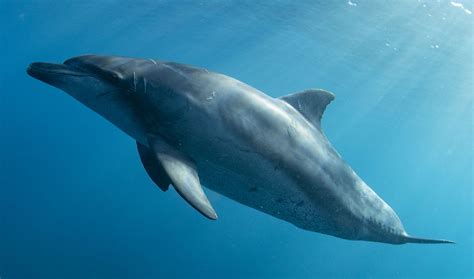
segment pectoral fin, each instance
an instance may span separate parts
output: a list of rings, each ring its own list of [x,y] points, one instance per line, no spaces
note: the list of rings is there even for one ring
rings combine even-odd
[[[172,184],[177,192],[192,206],[206,217],[213,220],[217,219],[217,215],[205,194],[200,184],[199,179],[194,162],[192,160],[170,145],[159,136],[149,134],[147,136],[150,148],[153,152],[170,179]]]
[[[138,152],[140,156],[141,161],[147,173],[154,183],[163,191],[167,191],[171,182],[171,181],[166,172],[153,151],[144,145],[136,141]]]

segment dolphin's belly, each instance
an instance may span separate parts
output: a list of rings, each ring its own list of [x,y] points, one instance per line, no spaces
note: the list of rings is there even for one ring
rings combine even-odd
[[[208,153],[194,154],[201,182],[206,187],[235,201],[293,224],[307,230],[323,232],[327,226],[325,219],[315,203],[307,196],[279,166],[274,165],[260,155],[252,151],[240,148],[236,144],[233,148],[228,142],[220,146],[216,146],[206,143],[209,148],[213,146],[213,153]]]

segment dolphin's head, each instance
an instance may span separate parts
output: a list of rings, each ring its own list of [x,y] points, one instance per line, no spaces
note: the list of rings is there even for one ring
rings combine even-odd
[[[120,70],[120,68],[115,67],[111,60],[115,58],[115,64],[119,64],[126,69],[127,64],[125,60],[132,60],[128,58],[100,56],[93,56],[82,56],[69,59],[61,64],[37,62],[30,64],[27,69],[27,73],[31,76],[46,83],[63,90],[81,102],[89,106],[99,97],[105,94],[116,93],[128,93],[120,86],[127,77],[127,71]]]
[[[45,63],[39,62],[30,64],[26,71],[29,75],[64,91],[111,122],[143,144],[147,144],[144,135],[144,130],[151,131],[161,124],[149,119],[160,119],[161,123],[168,123],[181,119],[185,111],[189,109],[189,100],[194,91],[192,78],[193,74],[204,75],[208,72],[190,66],[147,59],[138,59],[116,56],[85,55],[69,59],[61,64]]]
[[[31,76],[48,84],[58,88],[64,91],[85,105],[94,109],[97,100],[103,95],[110,94],[119,93],[118,88],[103,78],[94,71],[83,69],[66,64],[60,64],[37,62],[29,65],[26,72]]]
[[[144,142],[144,124],[138,108],[135,104],[134,96],[127,88],[123,86],[127,79],[129,74],[127,65],[133,60],[128,58],[99,56],[82,56],[67,60],[61,64],[37,62],[30,64],[27,69],[27,73],[31,76],[64,91],[111,122],[130,135],[141,142]],[[119,67],[114,65],[119,64]]]

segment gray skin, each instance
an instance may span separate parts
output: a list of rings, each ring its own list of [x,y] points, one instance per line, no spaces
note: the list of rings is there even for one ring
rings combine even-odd
[[[108,120],[136,140],[146,169],[156,184],[165,191],[171,183],[187,201],[208,218],[216,219],[217,215],[200,188],[199,181],[208,188],[238,202],[291,223],[301,228],[346,239],[382,242],[394,244],[413,243],[452,243],[451,241],[424,239],[408,236],[395,212],[346,164],[330,144],[321,129],[320,119],[326,105],[334,98],[331,93],[321,90],[311,90],[275,99],[248,85],[230,77],[187,65],[148,59],[88,55],[69,59],[62,64],[34,63],[27,68],[27,74],[63,90]],[[187,189],[186,183],[194,185],[194,190]]]

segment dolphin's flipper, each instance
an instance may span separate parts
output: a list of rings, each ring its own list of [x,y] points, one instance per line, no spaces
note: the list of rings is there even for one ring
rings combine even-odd
[[[279,98],[284,101],[293,107],[298,111],[310,122],[314,125],[319,128],[322,115],[327,105],[335,98],[333,94],[327,91],[319,89],[309,89],[302,92],[290,94]]]
[[[158,160],[153,151],[147,147],[136,141],[138,151],[141,161],[145,169],[149,176],[156,185],[163,191],[167,191],[171,182],[169,177],[161,164]]]
[[[201,187],[195,165],[192,160],[170,145],[159,136],[148,134],[147,136],[150,148],[170,179],[172,184],[177,192],[192,206],[206,217],[213,220],[217,219],[217,215]]]

